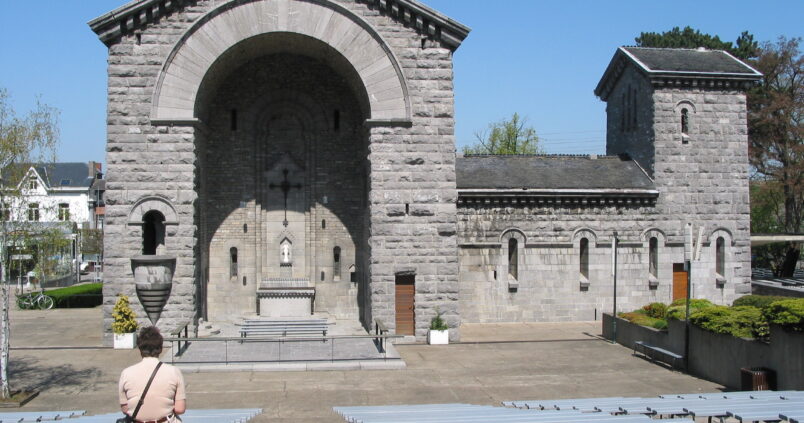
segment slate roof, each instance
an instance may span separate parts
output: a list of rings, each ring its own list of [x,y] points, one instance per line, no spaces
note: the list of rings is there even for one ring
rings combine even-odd
[[[589,156],[522,155],[500,156],[481,156],[472,156],[458,157],[456,163],[457,186],[459,190],[560,190],[583,192],[604,191],[615,193],[639,192],[646,193],[655,190],[654,182],[635,161],[627,157],[609,156]]]
[[[89,164],[85,162],[68,162],[64,163],[38,164],[27,164],[19,165],[26,169],[33,167],[49,188],[89,188],[92,184],[95,178],[90,176],[89,169]]]
[[[654,84],[675,86],[705,81],[707,85],[715,80],[719,81],[717,86],[744,89],[749,88],[762,77],[761,73],[724,51],[716,50],[631,47],[618,48],[594,91],[596,95],[606,102],[609,95],[627,66],[633,66],[648,77]]]
[[[685,72],[757,75],[757,71],[724,51],[716,50],[678,49],[634,47],[622,47],[622,49],[634,57],[647,71],[656,72]]]

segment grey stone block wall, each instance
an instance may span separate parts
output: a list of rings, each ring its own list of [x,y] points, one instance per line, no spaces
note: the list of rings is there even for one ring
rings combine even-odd
[[[451,50],[430,38],[422,41],[423,36],[380,11],[353,1],[336,2],[362,18],[378,32],[398,60],[406,80],[413,124],[371,124],[363,135],[370,169],[361,171],[368,176],[368,217],[355,219],[364,222],[365,232],[335,238],[334,242],[344,242],[343,254],[368,271],[360,280],[365,294],[356,293],[348,281],[348,267],[341,270],[341,281],[348,293],[334,297],[357,297],[364,304],[363,319],[369,326],[373,317],[382,317],[388,326],[394,328],[394,278],[397,273],[412,272],[416,274],[416,333],[422,337],[437,306],[453,328],[459,326],[455,224],[454,121]],[[225,307],[245,307],[244,295],[233,294],[233,289],[243,291],[242,282],[216,293],[214,278],[225,275],[226,262],[220,258],[234,244],[206,245],[204,240],[215,227],[206,213],[218,187],[209,182],[219,176],[226,181],[226,171],[215,168],[215,158],[204,157],[200,147],[215,141],[206,122],[196,127],[176,123],[164,126],[150,122],[153,92],[169,54],[186,31],[210,10],[224,3],[217,1],[200,0],[191,3],[113,41],[109,48],[108,162],[106,280],[104,308],[104,332],[108,337],[115,294],[130,293],[135,311],[144,316],[133,292],[129,257],[140,252],[141,236],[140,227],[127,221],[133,206],[145,196],[161,196],[178,211],[178,221],[168,230],[166,252],[179,257],[172,296],[158,326],[169,329],[182,319],[200,317],[205,294],[218,295]],[[247,251],[253,238],[233,235],[242,229],[241,222],[253,218],[236,210],[230,225],[221,227],[223,238],[229,233]],[[325,212],[317,209],[311,222],[318,223]],[[243,265],[247,267],[256,260],[243,255]],[[397,214],[408,203],[409,215]],[[244,292],[249,293],[255,282],[248,281]]]

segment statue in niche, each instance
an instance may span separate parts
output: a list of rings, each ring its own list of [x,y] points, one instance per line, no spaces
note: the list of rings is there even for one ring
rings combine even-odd
[[[280,257],[280,264],[285,265],[290,265],[292,262],[292,245],[289,240],[285,239],[280,245],[280,251],[279,249]]]

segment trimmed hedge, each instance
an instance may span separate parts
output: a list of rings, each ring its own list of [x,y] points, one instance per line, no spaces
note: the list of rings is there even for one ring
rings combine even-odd
[[[804,331],[804,298],[796,298],[777,301],[771,304],[763,310],[763,316],[770,323],[781,325],[785,329],[799,332]]]
[[[666,320],[656,318],[649,316],[647,312],[643,309],[640,309],[633,312],[621,313],[620,312],[619,317],[627,320],[632,323],[644,326],[662,330],[667,328],[667,324]]]
[[[657,319],[666,319],[668,307],[666,304],[659,302],[655,302],[648,305],[643,307],[643,308],[648,316]]]
[[[762,317],[762,312],[759,308],[751,306],[738,306],[734,307],[720,306],[710,306],[697,311],[690,316],[690,322],[695,325],[712,332],[731,335],[736,337],[747,338],[759,338],[766,337],[768,333],[768,326]]]
[[[102,289],[103,283],[92,283],[90,284],[76,285],[68,287],[51,290],[45,292],[46,295],[54,299],[54,307],[59,308],[87,308],[101,305],[103,300]]]
[[[763,309],[767,307],[772,303],[777,301],[786,300],[791,297],[774,296],[760,295],[747,295],[737,299],[733,302],[733,306],[751,306]]]
[[[666,318],[669,319],[684,320],[686,312],[686,299],[679,299],[672,302],[666,313]],[[690,299],[690,315],[691,315],[700,310],[714,306],[711,302],[705,299]]]

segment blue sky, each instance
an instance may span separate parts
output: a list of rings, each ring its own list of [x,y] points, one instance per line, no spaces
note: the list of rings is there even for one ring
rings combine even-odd
[[[804,0],[767,1],[720,0],[632,1],[443,0],[424,0],[425,4],[471,27],[472,32],[455,54],[456,140],[458,147],[474,142],[474,133],[515,112],[527,117],[540,136],[547,153],[603,153],[605,149],[605,105],[593,95],[593,90],[617,47],[631,44],[641,31],[664,31],[676,26],[691,26],[733,42],[743,30],[749,30],[760,41],[773,40],[780,36],[804,36]],[[20,114],[32,108],[37,97],[61,110],[61,143],[58,157],[62,161],[105,160],[106,49],[85,23],[91,19],[124,4],[122,0],[0,0],[0,85],[10,91],[13,106]]]

